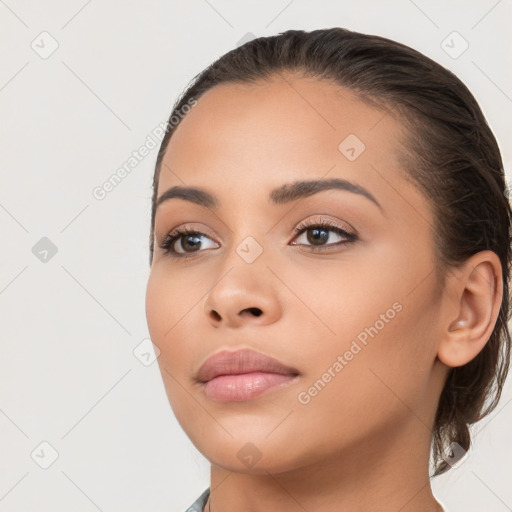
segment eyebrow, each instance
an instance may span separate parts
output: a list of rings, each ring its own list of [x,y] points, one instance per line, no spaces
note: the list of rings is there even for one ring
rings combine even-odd
[[[269,193],[269,202],[275,205],[280,205],[298,200],[318,193],[322,191],[334,189],[346,191],[365,197],[374,203],[382,210],[384,210],[377,200],[371,193],[361,186],[343,179],[332,178],[325,180],[318,180],[298,181],[280,186]],[[216,196],[205,189],[198,187],[194,187],[174,186],[163,193],[157,200],[155,210],[163,203],[171,199],[176,198],[188,201],[208,208],[217,209],[220,205],[220,201]]]

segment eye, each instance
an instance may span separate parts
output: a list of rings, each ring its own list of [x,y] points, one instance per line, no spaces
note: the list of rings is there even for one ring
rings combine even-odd
[[[297,227],[294,232],[299,236],[306,233],[306,241],[310,243],[309,247],[312,247],[314,251],[320,251],[328,249],[334,246],[347,245],[357,240],[357,236],[338,226],[330,221],[308,221]],[[326,244],[325,242],[330,238],[330,232],[335,234],[344,241]],[[305,245],[295,243],[291,245]]]
[[[199,252],[202,241],[202,239],[207,239],[211,240],[206,234],[184,227],[183,228],[177,229],[168,234],[160,246],[164,253],[177,258],[186,258],[192,256],[194,252]]]
[[[317,252],[341,245],[346,245],[352,243],[357,240],[357,236],[354,234],[329,221],[312,221],[310,220],[297,227],[294,231],[296,235],[294,239],[300,238],[301,234],[308,233],[306,240],[310,245],[306,243],[292,243],[292,245],[308,245],[312,250]],[[201,252],[201,248],[215,248],[218,244],[212,241],[210,237],[203,233],[185,226],[174,230],[168,234],[160,245],[165,254],[175,258],[181,258],[185,259],[194,256],[194,253]],[[330,237],[329,233],[335,233],[337,237],[342,239],[341,242],[325,244]],[[204,240],[210,240],[210,247],[203,247]]]

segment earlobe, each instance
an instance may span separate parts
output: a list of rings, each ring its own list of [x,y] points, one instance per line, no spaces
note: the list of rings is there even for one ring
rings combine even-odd
[[[478,253],[469,258],[457,273],[452,275],[447,282],[445,291],[448,296],[456,299],[446,319],[446,325],[443,329],[438,349],[438,359],[449,367],[457,367],[466,364],[478,355],[490,338],[497,320],[502,301],[503,286],[501,261],[494,252],[487,250]]]

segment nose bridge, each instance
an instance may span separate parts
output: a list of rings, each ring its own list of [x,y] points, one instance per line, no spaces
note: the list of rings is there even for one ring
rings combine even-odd
[[[270,246],[270,228],[261,216],[261,210],[257,210],[257,205],[251,210],[250,200],[246,200],[244,209],[242,205],[235,211],[240,212],[230,224],[231,234],[231,246],[227,264],[234,264],[242,262],[250,266],[256,263],[258,267],[269,255],[267,252]],[[260,215],[256,216],[255,211],[260,211]]]

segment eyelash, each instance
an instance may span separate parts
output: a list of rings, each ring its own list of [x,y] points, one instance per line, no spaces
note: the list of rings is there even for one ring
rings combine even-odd
[[[343,242],[338,242],[334,244],[330,244],[323,246],[307,246],[313,248],[312,252],[320,252],[328,250],[334,246],[345,245],[349,245],[357,240],[357,236],[346,231],[330,221],[307,221],[293,230],[295,234],[294,239],[303,233],[314,228],[333,232],[347,239]],[[191,235],[206,236],[206,234],[186,227],[177,229],[168,234],[160,245],[165,254],[177,259],[186,259],[194,256],[196,252],[203,252],[197,251],[190,253],[179,253],[172,249],[173,243],[183,237]],[[296,245],[304,245],[302,244],[293,244]]]

